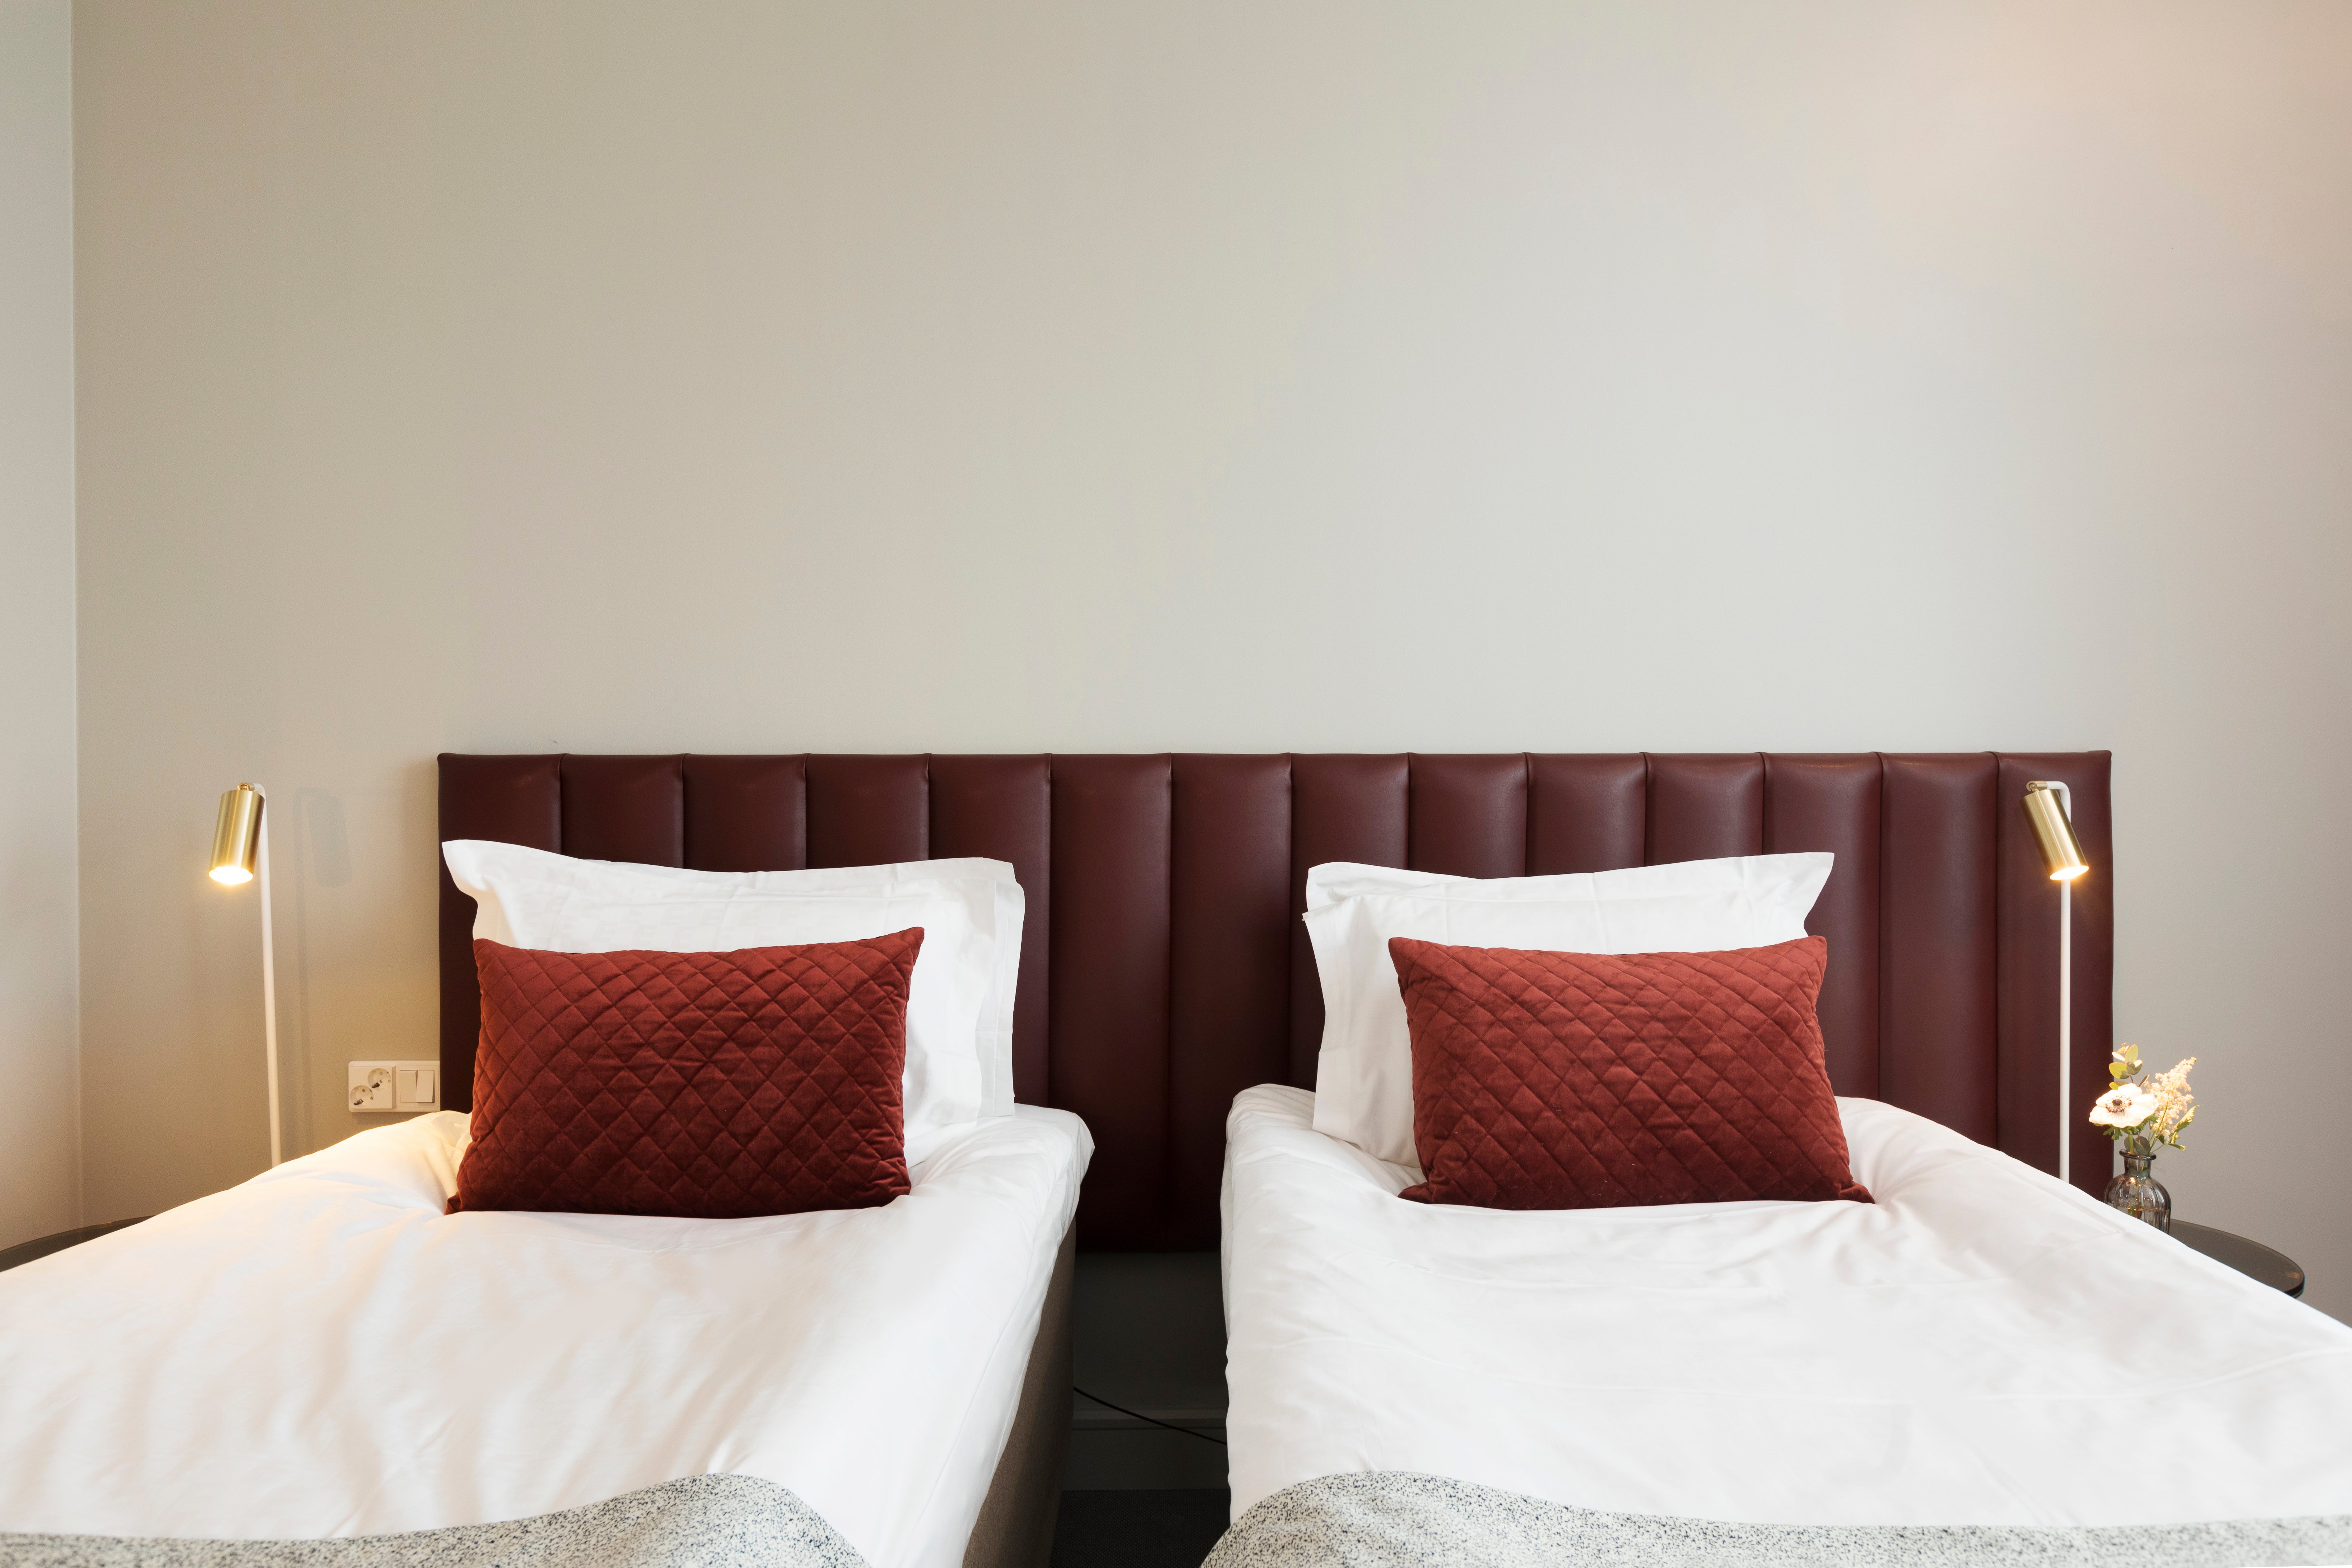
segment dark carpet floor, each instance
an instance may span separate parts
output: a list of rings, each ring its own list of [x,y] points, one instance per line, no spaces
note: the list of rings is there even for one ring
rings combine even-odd
[[[1107,1490],[1066,1491],[1062,1494],[1051,1568],[1196,1568],[1225,1529],[1230,1493],[1220,1490]]]

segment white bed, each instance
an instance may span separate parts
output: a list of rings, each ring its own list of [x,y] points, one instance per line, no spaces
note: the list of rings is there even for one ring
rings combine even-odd
[[[0,1531],[187,1537],[342,1537],[526,1518],[704,1473],[745,1473],[789,1486],[877,1568],[952,1568],[961,1563],[1013,1418],[1050,1278],[1093,1144],[1075,1115],[1027,1107],[953,1135],[913,1172],[914,1191],[884,1207],[732,1221],[496,1212],[444,1216],[467,1121],[450,1112],[368,1132],[140,1225],[0,1276]]]
[[[1749,1203],[1549,1213],[1435,1207],[1394,1198],[1417,1174],[1312,1130],[1313,1095],[1270,1086],[1243,1092],[1230,1114],[1224,1196],[1233,1515],[1301,1480],[1373,1470],[1436,1475],[1588,1509],[1771,1524],[2100,1525],[2352,1513],[2352,1331],[2008,1158],[1923,1119],[1871,1100],[1840,1100],[1855,1173],[1878,1202]]]

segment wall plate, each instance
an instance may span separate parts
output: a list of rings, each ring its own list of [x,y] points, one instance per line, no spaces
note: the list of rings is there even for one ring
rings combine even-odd
[[[377,1060],[347,1062],[347,1105],[352,1111],[365,1113],[415,1113],[440,1110],[440,1066],[437,1060]]]

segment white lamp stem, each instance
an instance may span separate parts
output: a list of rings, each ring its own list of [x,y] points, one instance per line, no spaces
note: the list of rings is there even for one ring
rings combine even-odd
[[[2061,1182],[2071,1184],[2071,1138],[2074,1114],[2071,1082],[2071,879],[2060,879],[2058,1077],[2058,1173]],[[2072,819],[2070,788],[2062,782],[2052,781],[2051,787],[2057,794],[2069,823]]]
[[[271,1165],[282,1163],[282,1130],[270,881],[269,824],[266,790],[257,784],[254,790],[264,801],[258,828],[257,870],[259,882],[267,1064]]]

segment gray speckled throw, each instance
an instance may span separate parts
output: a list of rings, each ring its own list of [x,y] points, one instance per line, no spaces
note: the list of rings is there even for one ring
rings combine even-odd
[[[511,1521],[387,1535],[312,1540],[222,1540],[0,1533],[0,1563],[11,1568],[866,1568],[863,1558],[820,1516],[782,1485],[747,1476],[711,1474],[678,1479],[582,1507]]]
[[[1292,1486],[1256,1503],[1221,1540],[1202,1568],[1553,1568],[1561,1564],[1624,1568],[1855,1568],[1882,1564],[1923,1568],[2243,1568],[2352,1563],[2352,1515],[2168,1526],[2058,1528],[1751,1525],[1589,1510],[1443,1478],[1402,1473],[1361,1473],[1328,1477]]]

